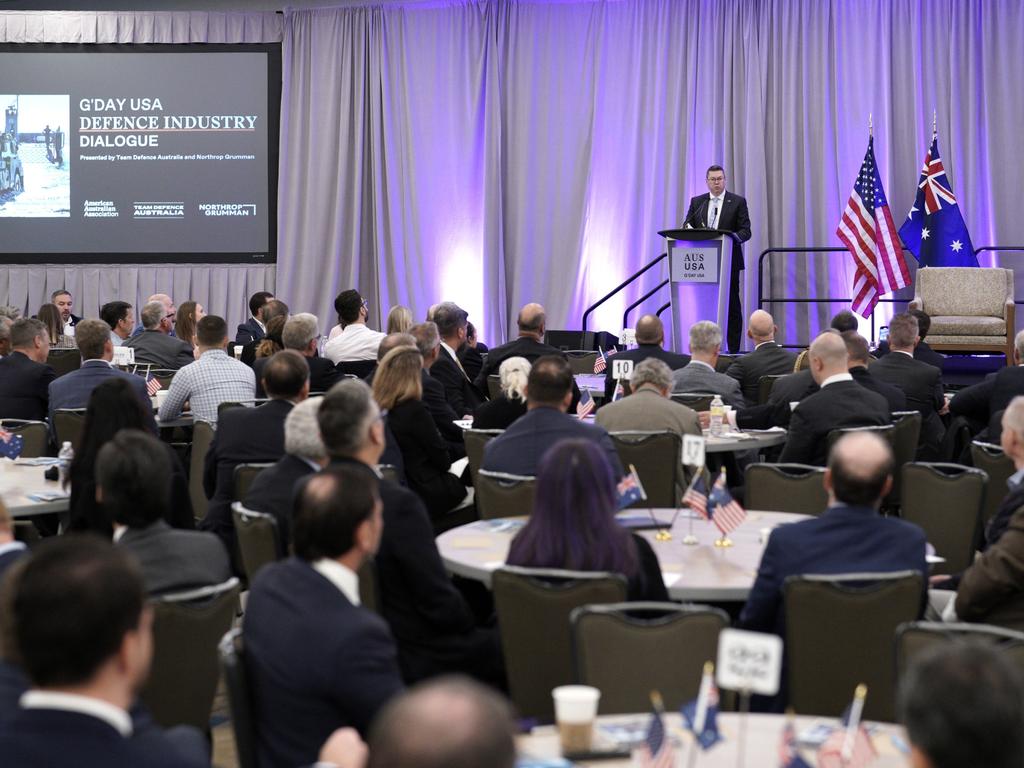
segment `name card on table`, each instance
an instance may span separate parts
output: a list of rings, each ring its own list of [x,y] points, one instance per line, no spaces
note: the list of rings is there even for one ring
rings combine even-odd
[[[726,629],[720,633],[716,670],[717,684],[722,688],[771,696],[779,692],[783,647],[782,639],[775,635],[731,629]]]
[[[690,466],[700,467],[705,465],[705,437],[697,435],[684,434],[682,448],[682,464]]]
[[[629,328],[624,328],[620,334],[619,339],[619,344],[630,346],[631,345],[636,345],[636,333],[635,329]]]
[[[630,380],[634,365],[633,361],[628,359],[612,359],[612,372],[613,378],[617,381]]]

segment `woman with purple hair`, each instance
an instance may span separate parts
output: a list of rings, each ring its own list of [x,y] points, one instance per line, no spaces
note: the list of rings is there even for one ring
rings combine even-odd
[[[627,598],[632,601],[643,600],[668,601],[668,596],[658,559],[646,539],[631,533],[615,521],[618,494],[611,466],[600,447],[588,440],[571,439],[558,442],[543,455],[537,477],[534,510],[527,524],[512,541],[507,561],[508,565],[588,571],[607,571],[623,574],[628,580]]]

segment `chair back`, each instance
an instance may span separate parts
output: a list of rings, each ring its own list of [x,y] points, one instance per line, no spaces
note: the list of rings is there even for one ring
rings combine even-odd
[[[892,424],[879,426],[875,425],[870,426],[837,428],[830,431],[827,436],[828,446],[830,451],[837,441],[846,434],[864,432],[871,432],[876,434],[888,443],[892,450],[894,443],[893,432],[894,428]]]
[[[725,354],[723,353],[718,356],[715,367],[715,371],[719,373],[725,373],[726,371],[736,359],[738,355]]]
[[[222,639],[219,646],[221,666],[224,676],[232,727],[234,735],[239,768],[258,768],[255,706],[245,666],[245,654],[241,628],[230,630]]]
[[[974,467],[985,471],[989,479],[982,506],[982,525],[986,525],[995,515],[1004,496],[1009,478],[1016,471],[1012,460],[1005,454],[1000,446],[980,441],[972,441],[971,446],[971,454]]]
[[[136,372],[146,378],[147,374],[151,375],[159,381],[163,390],[169,388],[171,382],[177,371],[170,369],[151,368],[147,370],[145,366],[135,366]]]
[[[994,646],[1024,674],[1024,633],[985,624],[918,621],[900,625],[896,632],[896,655],[897,681],[901,680],[913,661],[923,652],[938,645],[953,642],[973,642]]]
[[[47,364],[55,371],[57,378],[80,368],[81,364],[81,356],[77,348],[72,349],[51,349],[47,358]]]
[[[707,411],[710,409],[710,405],[715,396],[713,393],[671,393],[670,397],[675,402],[685,405],[698,412]]]
[[[360,379],[364,379],[377,367],[377,360],[361,360],[359,361],[342,361],[337,363],[335,367],[341,373],[354,376]]]
[[[258,407],[270,402],[271,398],[255,398],[250,400],[236,401],[228,401],[220,402],[217,409],[218,417],[226,411],[234,408],[245,407]]]
[[[478,473],[482,464],[485,445],[489,441],[504,431],[499,429],[469,429],[463,431],[463,435],[468,463],[473,485],[476,488]]]
[[[487,379],[488,395],[491,400],[498,398],[501,395],[500,374],[490,374]]]
[[[810,366],[809,350],[806,349],[799,352],[795,361],[794,364],[793,372],[799,372],[808,369]]]
[[[154,652],[150,675],[140,695],[156,722],[161,726],[190,725],[204,732],[208,730],[213,701],[219,679],[217,643],[230,628],[239,607],[239,581],[233,578],[221,584],[159,597],[153,600],[154,614],[153,632]]]
[[[523,476],[485,470],[479,470],[475,487],[475,502],[480,519],[491,519],[522,516],[530,517],[534,505],[535,477]]]
[[[902,472],[901,516],[924,529],[928,541],[946,562],[934,565],[933,572],[937,574],[953,574],[965,570],[973,560],[975,548],[975,536],[980,528],[981,510],[988,479],[984,471],[955,464],[929,463],[920,462],[903,465]]]
[[[14,419],[0,419],[0,425],[10,433],[20,435],[24,440],[20,458],[36,458],[46,455],[48,451],[48,430],[46,422]]]
[[[919,411],[898,411],[892,413],[893,431],[891,437],[891,444],[894,462],[893,487],[887,499],[891,506],[899,502],[901,495],[902,476],[899,469],[905,465],[914,461],[917,451],[921,431],[922,417]]]
[[[579,683],[596,687],[601,691],[600,714],[613,714],[645,711],[649,706],[650,690],[661,692],[667,711],[674,711],[697,696],[704,662],[716,660],[719,632],[730,625],[728,615],[720,609],[703,606],[668,603],[627,602],[607,605],[587,605],[574,609],[570,617],[575,666]]]
[[[626,595],[626,578],[619,574],[524,568],[507,566],[494,571],[492,584],[511,698],[520,716],[553,720],[552,688],[574,681],[570,630],[570,613],[581,605],[624,602]]]
[[[828,506],[828,494],[824,488],[823,483],[825,468],[799,464],[780,464],[760,463],[747,466],[746,474],[746,505],[749,509],[803,514],[816,516],[822,514]]]
[[[678,499],[682,472],[681,455],[682,439],[678,433],[667,431],[624,431],[609,433],[624,468],[628,471],[631,465],[635,466],[647,499],[634,505],[645,508],[652,507],[675,507]]]
[[[377,464],[377,469],[383,479],[396,484],[401,484],[398,468],[392,464]]]
[[[194,515],[198,521],[205,517],[208,509],[208,503],[203,485],[203,477],[205,458],[214,437],[214,429],[208,422],[196,421],[193,426],[191,450],[190,457],[189,490]]]
[[[782,375],[763,375],[758,380],[758,396],[757,404],[763,404],[768,403],[770,398],[771,393],[776,381],[782,377]]]
[[[570,350],[565,352],[567,360],[574,375],[585,374],[593,374],[595,363],[599,356],[598,352],[586,350]]]
[[[232,507],[232,514],[240,556],[247,581],[251,585],[257,572],[264,566],[277,560],[281,551],[277,521],[272,515],[248,509],[240,502],[233,502]]]
[[[788,664],[789,703],[797,712],[838,718],[849,703],[857,684],[867,684],[869,692],[864,712],[867,719],[895,722],[895,672],[892,657],[893,638],[897,626],[920,616],[924,585],[922,573],[914,571],[904,572],[790,576],[783,585],[786,632],[786,656]]]
[[[233,501],[239,502],[244,500],[248,493],[253,482],[261,471],[273,465],[272,461],[263,463],[248,463],[236,465],[233,475]]]
[[[58,451],[65,441],[70,441],[76,453],[80,448],[81,438],[86,412],[86,408],[76,408],[74,409],[57,409],[54,414],[54,429]]]

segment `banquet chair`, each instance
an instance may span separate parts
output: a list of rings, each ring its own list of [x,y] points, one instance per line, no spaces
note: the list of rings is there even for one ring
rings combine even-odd
[[[477,475],[482,464],[484,450],[486,443],[504,431],[499,429],[469,429],[463,431],[463,435],[470,473],[474,487],[476,487]]]
[[[492,400],[497,398],[501,395],[500,374],[490,374],[487,379],[488,397]]]
[[[493,572],[492,585],[511,698],[520,716],[552,721],[554,715],[551,692],[553,688],[574,681],[570,632],[570,615],[574,609],[583,605],[624,602],[628,583],[622,574],[514,567],[506,566]]]
[[[236,401],[224,401],[219,403],[217,408],[218,418],[224,411],[240,407],[258,407],[271,401],[271,398],[255,398],[250,400]]]
[[[529,517],[532,513],[534,502],[535,478],[531,476],[523,476],[485,470],[480,470],[476,479],[475,492],[475,501],[480,520],[522,516]]]
[[[914,461],[916,456],[919,442],[922,422],[922,417],[919,411],[896,411],[891,414],[893,428],[889,438],[893,456],[894,469],[893,476],[893,486],[883,503],[885,507],[892,508],[899,504],[901,497],[902,475],[900,470],[905,465]]]
[[[593,374],[595,363],[599,356],[597,352],[588,350],[567,350],[565,355],[572,371],[573,375],[586,374]]]
[[[241,562],[247,582],[251,584],[257,572],[264,566],[278,559],[283,549],[280,542],[277,521],[272,515],[248,509],[240,502],[233,502],[232,507],[232,515]]]
[[[670,397],[673,401],[689,407],[695,411],[700,412],[709,410],[711,402],[714,399],[715,395],[711,393],[691,393],[671,393]]]
[[[824,468],[801,464],[789,463],[781,464],[760,463],[749,465],[746,470],[746,506],[752,510],[795,513],[818,516],[828,507],[828,496],[823,484]]]
[[[12,434],[21,435],[24,441],[20,458],[37,458],[47,454],[49,445],[48,429],[46,423],[42,421],[36,421],[16,419],[0,419],[0,426]]]
[[[987,475],[981,470],[954,464],[930,463],[919,462],[906,464],[902,469],[901,517],[923,529],[928,542],[935,547],[936,554],[944,558],[946,562],[933,565],[933,574],[954,574],[965,570],[973,560],[977,533],[979,529],[982,504],[988,481]]]
[[[343,374],[351,375],[360,379],[364,379],[377,367],[377,360],[359,360],[357,361],[341,361],[336,364],[335,368]]]
[[[194,515],[198,521],[205,517],[208,509],[208,503],[203,485],[203,477],[205,458],[214,437],[213,427],[208,422],[196,421],[193,426],[189,474],[189,489]]]
[[[994,646],[1024,674],[1024,633],[986,624],[918,621],[902,624],[897,628],[895,642],[897,680],[900,680],[916,657],[923,652],[937,645],[953,642],[966,642],[981,643]]]
[[[782,375],[763,375],[758,380],[758,395],[757,404],[764,404],[769,402],[771,392],[774,387],[776,381],[782,377]]]
[[[60,449],[64,441],[70,441],[75,452],[79,450],[86,412],[86,408],[76,408],[72,409],[57,409],[54,414],[54,422],[53,427],[57,443],[57,448]]]
[[[682,440],[679,433],[667,431],[627,431],[611,432],[610,436],[623,466],[628,473],[631,465],[635,467],[647,497],[644,501],[637,502],[633,507],[675,507],[679,496],[679,485],[682,481],[682,467],[681,460]]]
[[[233,475],[233,501],[244,501],[254,480],[265,469],[273,465],[272,461],[262,463],[247,463],[236,465]]]
[[[153,658],[150,675],[139,696],[157,723],[164,727],[186,724],[207,732],[214,697],[219,679],[217,656],[218,641],[230,628],[239,607],[239,581],[233,578],[221,584],[157,597],[151,601],[154,609],[153,632]]]
[[[653,602],[628,602],[602,605],[585,605],[573,610],[570,617],[572,641],[577,682],[598,688],[601,692],[600,714],[613,714],[645,711],[650,705],[650,691],[657,690],[661,693],[666,709],[673,711],[697,696],[704,663],[716,659],[719,633],[730,625],[728,615],[720,609],[700,605]]]
[[[377,470],[383,479],[396,484],[402,484],[398,468],[392,464],[377,464]]]
[[[362,606],[368,610],[380,613],[381,608],[380,601],[380,593],[377,568],[374,559],[368,558],[358,570],[360,602]]]
[[[224,676],[232,727],[234,736],[239,768],[258,768],[255,706],[245,666],[245,653],[241,628],[236,628],[225,634],[219,643],[219,651],[221,666]]]
[[[892,661],[892,646],[895,630],[900,624],[917,619],[921,613],[925,581],[917,570],[885,573],[860,573],[792,576],[784,581],[783,596],[786,630],[786,652],[789,705],[802,714],[837,717],[842,714],[858,684],[865,683],[869,692],[864,711],[864,718],[892,722],[895,716],[895,676]]]
[[[980,441],[972,441],[971,446],[971,454],[973,466],[984,471],[988,476],[989,480],[982,506],[982,526],[986,525],[996,513],[1002,501],[1006,494],[1007,482],[1015,471],[1014,462],[1005,454],[1000,446]]]
[[[81,364],[81,356],[79,351],[76,349],[51,349],[48,354],[47,364],[55,371],[57,378],[80,368]]]
[[[718,357],[715,367],[715,371],[719,373],[724,373],[739,356],[731,354],[721,353]]]

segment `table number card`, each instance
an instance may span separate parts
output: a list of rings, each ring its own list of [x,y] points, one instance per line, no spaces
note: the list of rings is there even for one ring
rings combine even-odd
[[[633,361],[628,359],[616,359],[612,358],[612,370],[613,378],[617,381],[630,380],[634,365]]]
[[[705,437],[697,435],[683,434],[682,457],[682,464],[697,467],[705,466]]]

